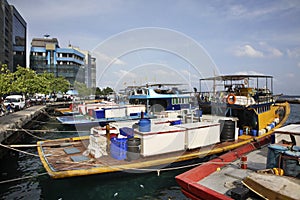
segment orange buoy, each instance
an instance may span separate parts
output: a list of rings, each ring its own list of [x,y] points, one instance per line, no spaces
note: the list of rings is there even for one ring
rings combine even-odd
[[[227,103],[232,105],[233,104],[237,103],[236,102],[236,96],[232,93],[228,95],[227,99]]]

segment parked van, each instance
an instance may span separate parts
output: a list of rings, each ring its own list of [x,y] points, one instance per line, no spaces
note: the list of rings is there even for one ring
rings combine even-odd
[[[25,105],[25,100],[22,95],[10,95],[6,97],[4,101],[4,105],[7,106],[10,104],[13,104],[14,105],[14,109],[17,110],[19,110],[24,109]]]

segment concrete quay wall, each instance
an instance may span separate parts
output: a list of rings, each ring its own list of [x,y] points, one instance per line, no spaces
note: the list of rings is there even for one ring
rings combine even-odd
[[[24,135],[17,131],[12,130],[15,129],[21,129],[31,124],[33,119],[35,119],[39,117],[44,117],[41,115],[49,116],[48,113],[54,113],[55,108],[68,107],[73,102],[56,102],[52,103],[47,103],[47,105],[38,105],[32,106],[23,110],[15,112],[5,116],[0,117],[0,143],[3,144],[13,144],[21,140]],[[0,158],[1,158],[6,154],[7,150],[6,148],[2,147],[0,147]]]
[[[33,106],[20,111],[15,112],[5,116],[0,117],[0,142],[2,143],[6,143],[8,138],[12,136],[16,133],[15,131],[11,131],[11,129],[19,129],[21,128],[28,123],[33,119],[38,116],[42,113],[46,112],[46,105],[36,105],[38,106]]]

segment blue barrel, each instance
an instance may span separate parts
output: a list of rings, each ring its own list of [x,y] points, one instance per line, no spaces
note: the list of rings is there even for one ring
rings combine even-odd
[[[132,138],[134,135],[134,129],[132,128],[126,127],[122,127],[124,128],[120,128],[120,134],[127,137],[128,138]]]
[[[150,119],[141,119],[139,122],[139,131],[142,132],[150,132],[151,130],[151,123]]]
[[[253,129],[251,131],[252,136],[257,136],[257,130]]]
[[[127,138],[111,138],[110,151],[111,157],[118,160],[122,160],[126,159],[127,149]]]
[[[243,135],[243,129],[239,129],[239,136]]]
[[[202,110],[196,110],[195,112],[195,116],[198,117],[202,117]]]
[[[170,125],[177,125],[181,124],[181,120],[174,120],[176,121],[172,121],[171,120]]]

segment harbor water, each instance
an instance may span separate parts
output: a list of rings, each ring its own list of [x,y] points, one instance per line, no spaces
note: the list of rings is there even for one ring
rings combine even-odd
[[[57,180],[52,179],[47,175],[38,157],[31,155],[10,151],[5,158],[1,160],[0,167],[0,199],[55,199],[59,200],[70,199],[93,199],[97,200],[104,199],[166,199],[178,200],[187,199],[181,192],[175,180],[175,176],[189,169],[189,168],[171,171],[160,172],[160,176],[155,172],[133,174],[129,173],[118,173],[61,179]],[[35,134],[41,138],[50,139],[78,136],[74,128],[67,128],[58,123],[54,118],[50,118],[43,122],[37,121],[36,126],[31,129],[42,130],[49,129],[54,132],[40,132]],[[300,122],[300,104],[291,104],[291,114],[286,124]],[[23,143],[30,144],[35,144],[38,139],[28,135]],[[25,148],[24,151],[37,155],[37,148]],[[18,178],[22,179],[6,183],[2,182],[8,180],[13,180]]]

